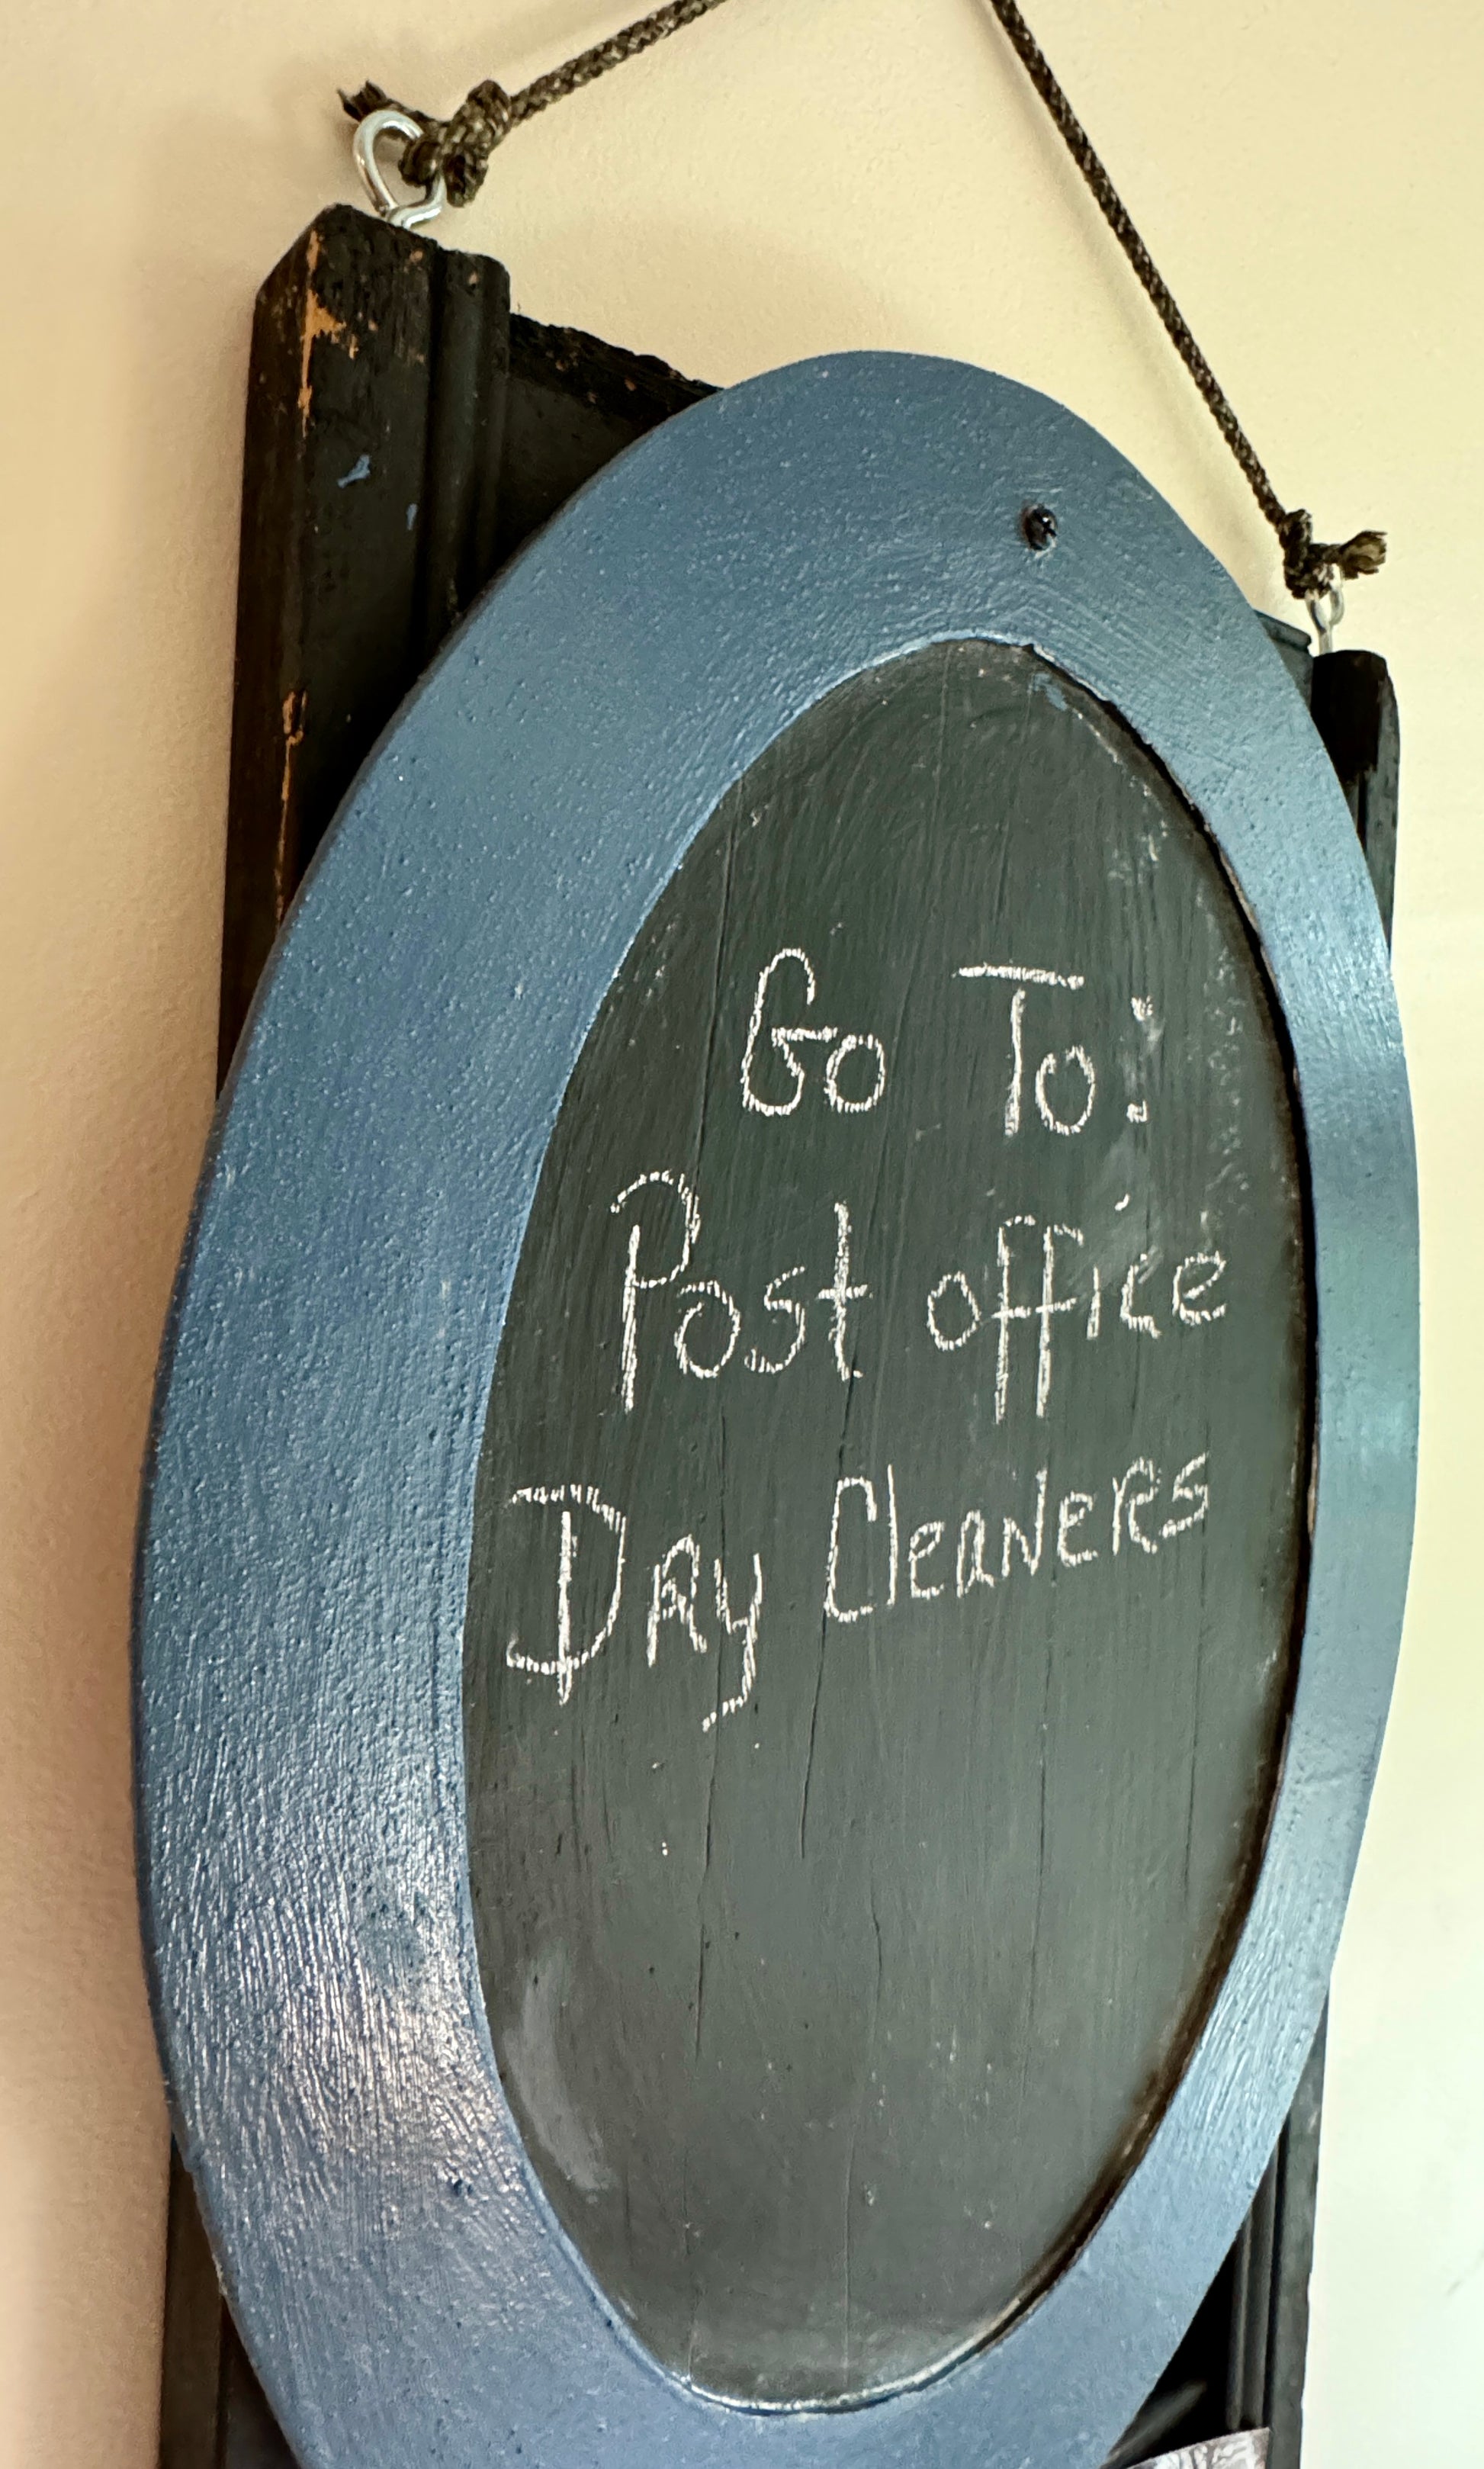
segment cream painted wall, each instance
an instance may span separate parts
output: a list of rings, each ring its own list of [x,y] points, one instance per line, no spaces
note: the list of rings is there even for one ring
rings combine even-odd
[[[165,2132],[135,1944],[127,1780],[126,1599],[133,1496],[158,1328],[210,1107],[243,372],[254,286],[321,202],[354,192],[332,89],[367,75],[437,107],[491,69],[515,84],[623,19],[612,0],[447,0],[437,13],[378,0],[9,0],[3,302],[4,656],[0,665],[3,1330],[0,1334],[0,2469],[135,2469],[153,2457]],[[1476,784],[1484,498],[1479,432],[1482,18],[1467,1],[1031,0],[1034,20],[1277,479],[1328,531],[1381,521],[1394,542],[1385,575],[1356,589],[1346,640],[1385,652],[1402,694],[1405,794],[1397,953],[1421,1125],[1427,1245],[1427,1423],[1418,1562],[1395,1717],[1336,1986],[1307,2454],[1311,2469],[1484,2463],[1484,2131],[1477,2059],[1484,2024],[1484,1715],[1477,1540],[1484,1354],[1473,1285],[1484,1206],[1484,839]],[[724,381],[821,348],[886,344],[980,360],[1061,396],[1130,452],[1261,601],[1282,607],[1270,546],[1237,477],[978,0],[740,0],[514,138],[450,240],[507,259],[519,304]]]

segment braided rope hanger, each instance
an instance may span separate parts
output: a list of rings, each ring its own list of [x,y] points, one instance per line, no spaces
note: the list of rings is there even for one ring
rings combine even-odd
[[[1385,536],[1368,528],[1340,542],[1315,542],[1309,511],[1286,508],[1189,327],[1015,0],[988,2],[1245,478],[1281,548],[1285,583],[1292,595],[1308,604],[1325,650],[1343,608],[1340,582],[1378,571],[1386,557]],[[722,0],[672,0],[511,95],[494,80],[481,81],[447,120],[396,103],[372,81],[340,100],[348,116],[356,123],[381,112],[394,113],[419,132],[405,136],[399,168],[408,186],[446,190],[447,201],[455,207],[469,204],[483,183],[491,154],[514,127],[718,8]]]

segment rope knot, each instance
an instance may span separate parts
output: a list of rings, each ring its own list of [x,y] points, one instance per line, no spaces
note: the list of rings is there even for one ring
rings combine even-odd
[[[430,188],[440,173],[445,176],[449,203],[458,207],[470,202],[482,185],[491,156],[519,117],[514,100],[492,78],[477,83],[447,121],[439,119],[413,106],[400,106],[423,132],[405,146],[399,164],[402,178],[412,187]],[[391,100],[379,86],[368,81],[354,96],[342,93],[341,102],[348,116],[357,122],[387,105]]]
[[[429,184],[439,170],[444,173],[450,203],[456,206],[469,202],[481,188],[491,153],[514,126],[515,114],[511,96],[495,80],[485,80],[475,86],[446,123],[430,122],[422,144],[410,148],[405,166],[409,178]]]
[[[1377,572],[1385,561],[1386,536],[1376,530],[1363,530],[1342,543],[1314,542],[1312,517],[1307,510],[1298,509],[1283,513],[1275,525],[1283,554],[1285,582],[1292,596],[1306,600],[1322,595],[1339,582]]]

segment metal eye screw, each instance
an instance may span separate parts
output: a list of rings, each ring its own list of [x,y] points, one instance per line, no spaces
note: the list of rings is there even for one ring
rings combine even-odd
[[[446,204],[446,186],[443,172],[438,173],[422,197],[399,204],[377,159],[377,147],[382,136],[394,136],[404,141],[416,140],[423,134],[419,123],[394,105],[369,112],[355,127],[352,143],[353,156],[377,213],[395,228],[411,230],[437,218]]]
[[[1306,602],[1307,611],[1318,635],[1318,652],[1323,655],[1333,652],[1335,633],[1344,614],[1345,601],[1340,583],[1330,568],[1331,578],[1324,591],[1309,596]]]

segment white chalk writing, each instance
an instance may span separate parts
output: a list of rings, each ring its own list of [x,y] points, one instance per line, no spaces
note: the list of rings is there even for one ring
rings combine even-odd
[[[1160,1330],[1152,1316],[1135,1310],[1135,1295],[1139,1286],[1151,1273],[1155,1263],[1153,1255],[1146,1253],[1130,1265],[1124,1280],[1120,1301],[1120,1319],[1123,1326],[1132,1331],[1157,1339],[1160,1335]]]
[[[1025,1025],[1029,991],[1032,987],[1078,992],[1086,985],[1084,975],[1008,962],[962,964],[955,973],[960,979],[1006,981],[1012,988],[1009,1016],[1010,1072],[1002,1122],[1006,1140],[1015,1140],[1021,1130],[1025,1072]],[[1085,1129],[1091,1118],[1097,1092],[1097,1073],[1084,1045],[1073,1044],[1059,1058],[1054,1049],[1045,1052],[1035,1070],[1032,1086],[1037,1112],[1046,1128],[1062,1137],[1074,1137]],[[1063,1068],[1082,1076],[1083,1092],[1080,1106],[1074,1114],[1062,1114],[1053,1102],[1053,1084]]]
[[[711,1731],[719,1720],[741,1711],[751,1696],[756,1675],[758,1636],[763,1604],[764,1584],[761,1558],[755,1553],[752,1557],[753,1591],[746,1612],[734,1617],[722,1560],[717,1558],[714,1563],[714,1580],[718,1619],[724,1633],[742,1637],[743,1642],[740,1689],[703,1718],[702,1731]]]
[[[825,1611],[829,1618],[848,1625],[871,1614],[875,1607],[873,1603],[865,1602],[853,1607],[842,1606],[838,1599],[841,1510],[846,1499],[855,1492],[861,1495],[867,1523],[875,1525],[879,1515],[876,1488],[871,1479],[856,1476],[837,1479],[832,1510],[825,1597]]]
[[[640,1267],[647,1256],[644,1227],[637,1215],[627,1230],[620,1284],[619,1389],[624,1413],[634,1412],[640,1373],[640,1298],[673,1287],[679,1309],[670,1333],[671,1347],[681,1374],[707,1382],[719,1379],[738,1356],[743,1330],[743,1311],[733,1291],[710,1275],[680,1281],[700,1238],[702,1213],[685,1175],[672,1169],[653,1169],[626,1186],[609,1207],[610,1216],[626,1210],[648,1186],[671,1191],[682,1211],[681,1238],[677,1258],[651,1273]],[[835,1201],[833,1268],[830,1282],[820,1287],[812,1300],[828,1306],[831,1350],[841,1382],[860,1375],[853,1356],[859,1340],[851,1319],[852,1307],[871,1298],[870,1284],[853,1276],[853,1231],[849,1204]],[[807,1303],[783,1289],[806,1273],[806,1263],[797,1263],[766,1281],[761,1309],[784,1322],[790,1332],[786,1351],[774,1356],[753,1342],[739,1358],[745,1370],[755,1374],[779,1376],[796,1363],[810,1333]]]
[[[828,1522],[822,1605],[825,1622],[848,1627],[939,1602],[949,1590],[946,1546],[955,1533],[951,1586],[956,1602],[1039,1579],[1045,1566],[1073,1572],[1102,1559],[1092,1525],[1101,1496],[1108,1502],[1110,1557],[1116,1561],[1132,1550],[1150,1558],[1207,1523],[1211,1500],[1207,1451],[1188,1457],[1168,1486],[1168,1513],[1161,1513],[1166,1481],[1153,1456],[1139,1455],[1102,1488],[1054,1485],[1049,1461],[1023,1477],[1005,1476],[1002,1500],[919,1519],[910,1527],[905,1553],[907,1586],[900,1590],[902,1478],[893,1461],[878,1475],[842,1472],[833,1482]],[[555,1579],[555,1653],[535,1654],[512,1637],[506,1651],[507,1667],[531,1678],[555,1678],[559,1704],[569,1702],[578,1678],[614,1640],[625,1598],[629,1518],[585,1483],[523,1486],[510,1496],[510,1506],[559,1509]],[[643,1605],[643,1664],[658,1673],[666,1629],[693,1655],[708,1656],[714,1642],[703,1622],[701,1599],[705,1556],[694,1531],[674,1538],[651,1562]],[[718,1670],[718,1702],[701,1718],[704,1732],[746,1707],[755,1693],[765,1602],[764,1558],[753,1551],[748,1603],[739,1609],[721,1555],[710,1559],[715,1642],[742,1646],[736,1687],[727,1690]],[[602,1620],[585,1645],[574,1643],[573,1595],[579,1553],[580,1512],[586,1511],[605,1530],[611,1560],[608,1599]],[[992,1521],[1000,1531],[997,1568],[990,1564]]]
[[[1056,1296],[1057,1241],[1060,1237],[1082,1246],[1085,1240],[1081,1230],[1058,1224],[1043,1229],[1040,1294],[1037,1303],[1014,1304],[1011,1299],[1012,1251],[1008,1238],[1011,1228],[1020,1224],[1034,1230],[1036,1219],[1020,1214],[1000,1224],[996,1232],[996,1251],[999,1268],[999,1299],[993,1316],[998,1327],[995,1395],[995,1421],[1004,1421],[1009,1396],[1011,1329],[1015,1323],[1035,1320],[1039,1325],[1036,1414],[1039,1419],[1045,1417],[1053,1384],[1052,1328],[1056,1317],[1078,1308],[1078,1295]]]
[[[674,1332],[674,1347],[681,1371],[693,1377],[709,1380],[719,1377],[734,1354],[742,1330],[742,1314],[730,1294],[714,1279],[701,1279],[679,1287],[679,1295],[697,1298],[682,1315]],[[693,1324],[705,1312],[708,1301],[719,1304],[729,1325],[721,1351],[709,1363],[697,1360],[690,1350],[689,1333]]]
[[[511,1504],[561,1508],[557,1581],[557,1652],[552,1658],[533,1658],[521,1650],[518,1636],[511,1639],[506,1651],[507,1667],[530,1673],[557,1677],[559,1702],[565,1703],[571,1696],[575,1673],[593,1661],[610,1638],[617,1624],[622,1599],[628,1527],[626,1515],[602,1499],[593,1486],[566,1484],[553,1487],[532,1486],[516,1490]],[[572,1592],[577,1552],[577,1527],[574,1511],[584,1508],[595,1513],[617,1538],[611,1592],[606,1614],[595,1636],[583,1649],[573,1650]]]
[[[525,1636],[510,1635],[504,1661],[532,1682],[553,1680],[561,1707],[605,1650],[675,1689],[687,1672],[705,1733],[758,1706],[765,1627],[801,1608],[793,1542],[780,1576],[766,1534],[742,1549],[726,1453],[734,1432],[785,1430],[822,1381],[835,1398],[823,1461],[783,1459],[789,1522],[806,1520],[803,1608],[817,1636],[870,1629],[870,1652],[899,1620],[993,1626],[1028,1587],[1155,1584],[1148,1563],[1180,1548],[1199,1555],[1213,1508],[1208,1451],[1178,1455],[1146,1424],[1152,1382],[1185,1361],[1220,1362],[1234,1340],[1210,1333],[1243,1304],[1243,1258],[1210,1204],[1186,1225],[1157,1186],[1158,1146],[1129,1135],[1152,1119],[1140,1079],[1165,1037],[1153,994],[1119,994],[1115,1043],[1081,971],[1010,959],[964,962],[953,975],[990,988],[990,1009],[966,1001],[962,1017],[987,1022],[989,1143],[1003,1159],[981,1171],[985,1125],[977,1121],[954,1261],[902,1247],[899,1219],[924,1197],[920,1227],[936,1225],[937,1184],[895,1185],[879,1137],[851,1127],[882,1106],[897,1057],[874,1027],[848,1026],[803,940],[782,944],[740,986],[718,1044],[728,1105],[748,1117],[739,1182],[722,1147],[727,1188],[767,1184],[777,1160],[781,1265],[729,1253],[720,1210],[703,1249],[702,1160],[713,1155],[702,1108],[687,1170],[666,1164],[634,1174],[606,1205],[598,1292],[604,1378],[623,1416],[667,1417],[694,1381],[717,1387],[724,1500],[677,1502],[655,1533],[583,1480],[524,1485],[508,1496],[538,1572]],[[934,1394],[966,1396],[974,1415],[962,1475],[929,1477],[840,1391],[908,1348]],[[1130,1418],[1113,1464],[1077,1464],[1078,1429],[1062,1431],[1094,1367],[1117,1361]],[[902,1072],[918,1141],[941,1133],[934,1097]],[[812,1198],[799,1162],[816,1154],[842,1182]],[[991,1396],[1005,1453],[985,1468]],[[638,1424],[628,1442],[643,1466],[651,1430]],[[801,1116],[793,1145],[767,1126]],[[1042,1174],[1066,1214],[1036,1199]],[[788,1376],[788,1394],[756,1389]]]
[[[769,1359],[755,1347],[749,1348],[744,1358],[747,1369],[761,1374],[778,1374],[788,1369],[796,1359],[807,1339],[807,1308],[802,1302],[783,1295],[780,1289],[805,1273],[805,1264],[800,1263],[770,1280],[765,1288],[763,1308],[788,1321],[793,1332],[787,1352],[778,1360]]]
[[[674,1542],[651,1569],[651,1588],[647,1628],[647,1661],[651,1670],[657,1662],[660,1627],[668,1620],[678,1626],[696,1652],[707,1653],[708,1641],[696,1623],[696,1600],[700,1579],[701,1556],[698,1544],[689,1533]],[[675,1568],[680,1561],[686,1564],[689,1583],[682,1585]]]
[[[1169,1515],[1160,1514],[1167,1482],[1154,1459],[1142,1454],[1101,1486],[1056,1484],[1049,1461],[1026,1476],[1003,1478],[1009,1497],[996,1506],[986,1500],[963,1510],[954,1520],[939,1513],[913,1524],[907,1545],[908,1584],[899,1610],[936,1602],[947,1592],[946,1562],[941,1577],[930,1566],[955,1530],[952,1593],[961,1604],[976,1593],[1038,1580],[1046,1566],[1074,1572],[1102,1560],[1096,1519],[1101,1499],[1109,1521],[1102,1530],[1113,1558],[1126,1562],[1130,1546],[1149,1558],[1206,1523],[1211,1503],[1205,1451],[1185,1461],[1168,1486]],[[823,1609],[827,1621],[847,1626],[884,1618],[899,1603],[891,1578],[891,1547],[871,1534],[881,1523],[881,1485],[875,1474],[846,1473],[835,1478],[826,1555]],[[903,1481],[894,1463],[885,1468],[885,1490],[894,1505]],[[997,1523],[1000,1538],[997,1567],[990,1561],[991,1523]],[[847,1557],[853,1577],[848,1586],[841,1573]],[[1046,1546],[1054,1535],[1054,1558]]]
[[[927,1300],[926,1312],[927,1326],[935,1347],[942,1352],[956,1351],[970,1341],[982,1324],[982,1308],[964,1272],[955,1270],[946,1274],[932,1289]],[[955,1332],[944,1326],[940,1311],[946,1300],[955,1290],[966,1316],[963,1326]]]
[[[1225,1273],[1226,1261],[1221,1252],[1200,1253],[1190,1256],[1181,1261],[1175,1272],[1172,1294],[1172,1306],[1177,1317],[1189,1327],[1204,1325],[1221,1319],[1225,1314],[1225,1302],[1205,1308],[1203,1301]]]
[[[847,1355],[849,1305],[867,1297],[871,1291],[866,1283],[851,1283],[851,1224],[848,1205],[839,1201],[833,1205],[836,1223],[836,1249],[833,1283],[820,1289],[816,1299],[831,1306],[833,1346],[840,1379],[844,1382],[860,1375]]]
[[[833,1049],[826,1058],[823,1080],[826,1100],[835,1113],[850,1116],[870,1114],[881,1100],[887,1084],[887,1058],[883,1042],[872,1031],[841,1031],[833,1026],[811,1023],[773,1023],[766,1042],[788,1076],[788,1095],[770,1096],[759,1081],[759,1051],[774,980],[786,964],[802,973],[805,1011],[813,1009],[818,984],[810,956],[799,946],[786,946],[774,953],[757,979],[741,1066],[742,1099],[745,1111],[772,1119],[792,1116],[804,1100],[808,1077],[806,1062],[799,1050],[814,1046]],[[853,1093],[841,1085],[842,1067],[855,1055],[867,1059],[869,1077],[856,1080]]]
[[[683,1213],[681,1248],[677,1259],[662,1274],[641,1277],[638,1268],[643,1231],[637,1217],[628,1232],[622,1291],[621,1390],[625,1413],[634,1411],[637,1376],[637,1310],[639,1295],[674,1283],[684,1274],[700,1233],[700,1211],[694,1192],[683,1174],[661,1168],[643,1173],[624,1188],[610,1205],[610,1214],[618,1214],[639,1192],[650,1187],[665,1188],[675,1194]]]

